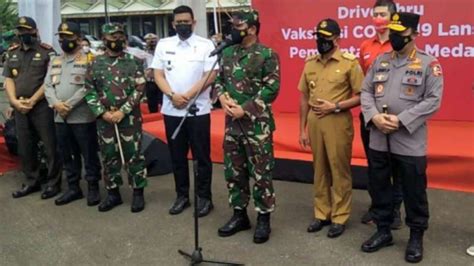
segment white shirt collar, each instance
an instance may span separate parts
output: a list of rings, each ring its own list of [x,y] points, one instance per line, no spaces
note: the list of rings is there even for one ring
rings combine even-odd
[[[183,41],[177,35],[175,36],[177,41],[176,44],[178,46],[188,46],[192,47],[195,42],[195,38],[196,38],[194,33],[192,33],[192,35],[187,39]]]

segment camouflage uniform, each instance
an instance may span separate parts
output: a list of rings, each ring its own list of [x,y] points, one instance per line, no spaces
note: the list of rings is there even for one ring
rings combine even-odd
[[[270,104],[276,99],[280,84],[279,59],[277,54],[271,49],[259,43],[255,43],[250,47],[245,49],[238,45],[231,46],[223,51],[222,60],[223,70],[216,79],[216,88],[219,95],[226,94],[242,107],[245,112],[244,117],[233,121],[230,116],[226,116],[224,145],[224,160],[225,176],[229,193],[229,203],[235,209],[246,209],[250,198],[249,175],[256,179],[253,189],[253,197],[256,209],[260,213],[273,212],[275,204],[275,196],[272,181],[272,172],[274,165],[273,144],[272,135],[275,128],[275,124]]]
[[[100,117],[104,112],[116,109],[122,111],[125,116],[118,125],[130,185],[134,188],[144,188],[147,184],[145,162],[144,157],[141,153],[142,125],[142,119],[139,104],[143,93],[145,82],[143,67],[143,62],[132,55],[124,53],[117,57],[112,57],[106,53],[96,58],[88,68],[86,76],[85,85],[88,91],[85,97],[88,104],[94,114],[98,117],[97,124],[97,130],[99,142],[105,173],[105,180],[107,189],[114,189],[123,184],[120,172],[121,164],[119,150],[114,126]],[[112,34],[119,31],[123,32],[123,28],[119,25],[108,24],[103,27],[104,34]]]

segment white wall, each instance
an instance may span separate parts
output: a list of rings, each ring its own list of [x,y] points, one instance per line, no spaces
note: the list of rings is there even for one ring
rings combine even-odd
[[[33,18],[36,22],[42,42],[52,45],[58,53],[61,52],[60,47],[57,40],[57,36],[53,34],[55,34],[60,23],[61,23],[60,6],[60,0],[18,0],[18,6],[19,16],[28,16]]]

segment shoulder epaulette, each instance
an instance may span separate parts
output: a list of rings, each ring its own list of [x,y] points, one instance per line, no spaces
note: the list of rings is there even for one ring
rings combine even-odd
[[[15,44],[7,49],[9,50],[7,51],[12,51],[20,47],[20,44]]]
[[[315,55],[311,55],[306,58],[305,61],[306,62],[316,59],[318,55],[316,53]]]
[[[40,43],[40,46],[46,49],[52,49],[53,47],[51,45],[44,43]]]
[[[347,59],[352,61],[356,59],[356,56],[353,54],[348,52],[344,52],[342,55],[343,58]]]

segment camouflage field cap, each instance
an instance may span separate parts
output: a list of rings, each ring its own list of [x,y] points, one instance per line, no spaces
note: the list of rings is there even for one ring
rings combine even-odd
[[[232,21],[237,24],[247,23],[248,24],[252,24],[256,22],[259,22],[259,14],[257,10],[253,9],[254,10],[245,10],[237,12],[233,15],[233,17]]]
[[[125,31],[123,25],[119,23],[107,23],[102,26],[102,33],[105,34],[113,34],[118,32],[126,34],[125,33]]]

